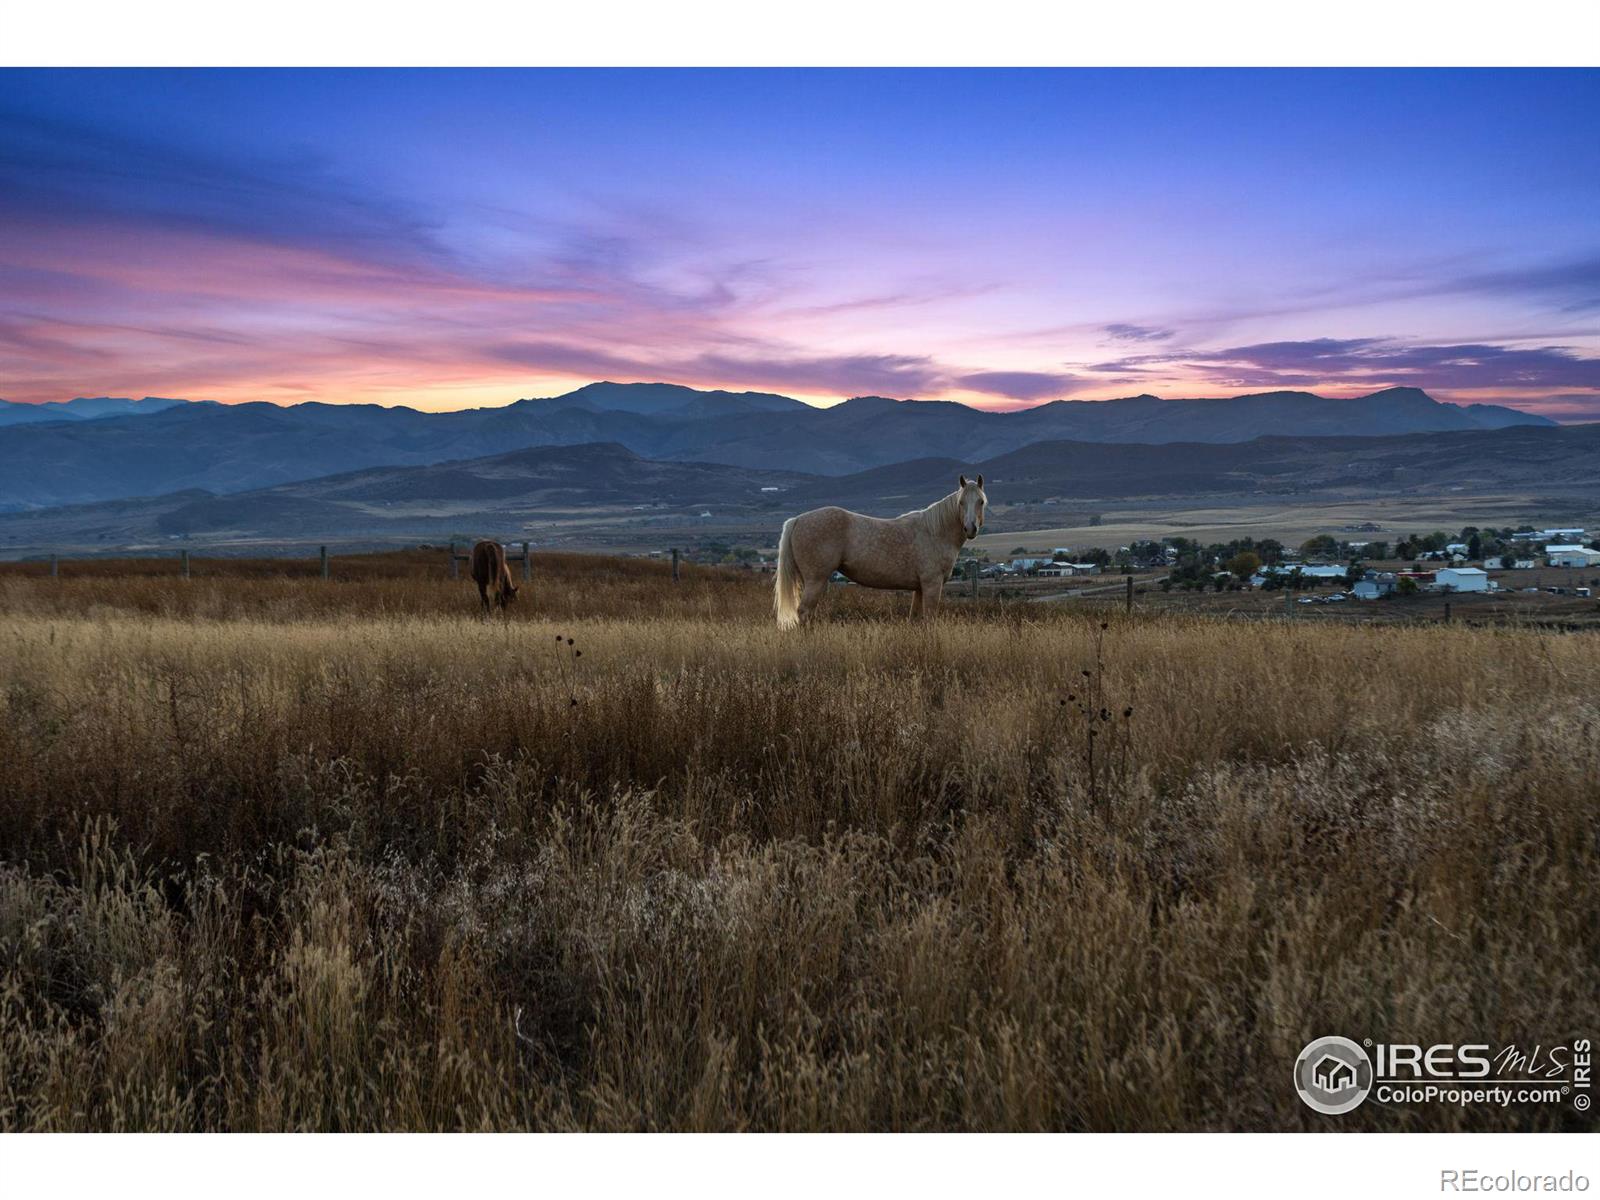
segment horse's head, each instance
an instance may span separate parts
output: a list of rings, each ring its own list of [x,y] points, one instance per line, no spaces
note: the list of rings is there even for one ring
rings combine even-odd
[[[504,608],[510,605],[516,598],[518,591],[518,584],[507,582],[502,589],[499,596],[500,606]]]
[[[975,538],[983,527],[987,500],[983,487],[983,477],[980,473],[974,481],[969,481],[963,474],[959,478],[959,507],[965,538],[969,540]]]

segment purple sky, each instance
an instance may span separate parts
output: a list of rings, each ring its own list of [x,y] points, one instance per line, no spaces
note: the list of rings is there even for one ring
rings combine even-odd
[[[560,392],[600,377],[778,391],[823,403],[864,392],[1001,406],[1149,393],[1187,397],[1295,387],[1346,396],[1407,383],[1447,400],[1505,402],[1573,421],[1600,416],[1600,71],[924,71],[8,71],[0,71],[0,397],[30,402],[99,394],[473,406]]]

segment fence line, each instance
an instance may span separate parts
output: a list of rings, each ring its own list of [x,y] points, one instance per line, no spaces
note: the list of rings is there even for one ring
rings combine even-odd
[[[526,540],[519,543],[501,543],[508,562],[520,560],[522,565],[522,582],[529,583],[532,579],[531,543]],[[459,564],[470,561],[471,553],[459,549],[453,539],[449,544],[449,578],[457,581],[461,577]],[[670,548],[672,579],[674,583],[681,582],[681,553],[679,548]],[[510,548],[520,544],[520,553]]]
[[[101,556],[80,556],[80,560],[90,562],[123,558],[135,560],[163,560],[166,552],[128,553],[119,555],[113,554]],[[178,576],[186,580],[192,578],[192,549],[180,548],[177,552]],[[331,580],[331,558],[327,545],[318,547],[319,576],[324,580]],[[52,551],[49,556],[49,575],[53,578],[61,577],[62,554]],[[218,561],[225,561],[227,556],[217,556]],[[294,561],[288,556],[283,556],[284,561]]]
[[[531,545],[530,541],[522,541],[520,555],[508,548],[518,543],[502,543],[502,550],[505,551],[508,563],[514,559],[520,558],[522,566],[522,581],[527,584],[532,578]],[[458,580],[460,576],[459,563],[470,560],[471,556],[470,552],[457,551],[457,543],[453,539],[449,544],[449,575],[452,580]]]

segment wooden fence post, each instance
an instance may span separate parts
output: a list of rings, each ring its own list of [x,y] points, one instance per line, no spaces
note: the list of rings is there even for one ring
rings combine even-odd
[[[1134,594],[1134,581],[1132,575],[1126,577],[1125,612],[1132,613]]]
[[[319,548],[320,564],[320,575],[323,580],[330,579],[329,566],[328,548],[324,545]]]
[[[522,541],[522,574],[523,582],[527,583],[531,581],[531,570],[530,543],[527,541]]]
[[[59,562],[57,554],[52,553],[50,557],[50,574],[52,578],[59,576]]]
[[[1445,601],[1444,607],[1443,620],[1448,624],[1451,620],[1451,606],[1449,601]]]
[[[449,576],[452,581],[459,579],[458,566],[454,541],[449,542]]]
[[[969,571],[971,582],[971,597],[975,602],[979,597],[979,582],[980,570],[976,560],[971,560],[969,564]]]
[[[678,548],[671,549],[672,563],[672,578],[674,583],[680,582],[680,569],[679,567],[680,555]]]
[[[182,549],[180,552],[182,577],[186,579],[190,578],[190,553],[188,549]]]

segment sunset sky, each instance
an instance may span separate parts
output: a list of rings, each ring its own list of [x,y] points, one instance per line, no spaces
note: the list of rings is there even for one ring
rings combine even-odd
[[[1009,407],[1056,398],[1223,395],[1291,387],[1345,396],[1408,383],[1446,400],[1505,402],[1568,420],[1600,419],[1600,71],[25,71],[0,71],[0,398],[31,402],[100,395],[407,404],[431,410],[502,403],[608,378],[775,391],[822,403],[869,393]]]

